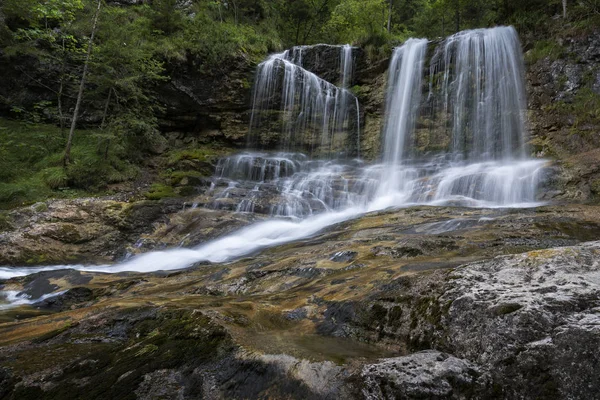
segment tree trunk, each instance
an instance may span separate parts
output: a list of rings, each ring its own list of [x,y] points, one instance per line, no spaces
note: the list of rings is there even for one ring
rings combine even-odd
[[[455,18],[456,28],[456,32],[459,32],[460,30],[460,0],[455,0]]]
[[[96,30],[102,3],[102,0],[98,0],[96,12],[94,16],[91,34],[89,42],[85,61],[75,107],[66,147],[63,159],[63,165],[66,166],[70,163],[70,156],[73,136],[76,128],[77,120],[82,101],[86,77],[93,47],[93,42]]]
[[[102,119],[100,129],[104,131],[106,119],[107,118],[108,110],[111,98],[112,91],[112,87],[110,87],[109,90],[108,96],[106,101]]]
[[[62,98],[63,90],[64,85],[61,77],[61,80],[59,90],[57,94],[57,106],[59,117],[60,128],[61,134],[63,141],[65,138],[65,120],[63,112],[62,102]]]
[[[388,15],[387,28],[387,32],[390,33],[391,31],[392,9],[393,11],[393,0],[389,0],[389,8]]]
[[[567,15],[567,0],[562,0],[563,12],[563,19],[566,19]]]

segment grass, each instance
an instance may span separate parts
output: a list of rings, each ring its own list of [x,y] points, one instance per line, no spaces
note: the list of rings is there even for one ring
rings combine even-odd
[[[548,58],[553,61],[561,57],[564,53],[564,48],[555,40],[541,40],[536,42],[533,48],[526,53],[525,56],[527,62],[532,64],[538,61],[543,59]]]
[[[598,121],[600,121],[600,95],[596,93],[589,87],[586,87],[579,90],[573,98],[571,102],[567,102],[561,101],[552,106],[551,109],[558,111],[563,114],[573,115],[575,119],[572,129],[572,133],[582,133],[584,132],[579,130],[586,125],[597,125]],[[588,134],[596,134],[596,131],[592,130]]]
[[[127,161],[123,161],[118,148],[112,146],[106,154],[106,134],[95,130],[80,130],[76,132],[72,150],[72,163],[66,170],[62,165],[62,157],[66,138],[59,128],[50,124],[30,123],[4,119],[0,119],[0,210],[22,205],[26,205],[52,198],[67,198],[101,194],[108,184],[134,179],[139,170]]]

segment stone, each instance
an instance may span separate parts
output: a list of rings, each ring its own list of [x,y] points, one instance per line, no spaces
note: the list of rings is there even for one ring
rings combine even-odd
[[[483,376],[482,370],[472,363],[438,351],[430,350],[412,354],[407,356],[381,360],[377,363],[364,366],[361,373],[364,387],[362,391],[365,399],[369,400],[390,399],[394,398],[403,399],[460,399],[477,397],[476,394],[485,388],[485,376]]]
[[[351,251],[342,251],[332,254],[329,259],[334,262],[341,262],[339,263],[349,262],[354,260],[358,254],[357,252]]]

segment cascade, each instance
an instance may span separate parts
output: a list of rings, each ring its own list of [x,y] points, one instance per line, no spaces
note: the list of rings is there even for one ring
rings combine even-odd
[[[252,110],[248,140],[249,148],[276,147],[280,150],[288,152],[295,151],[308,152],[314,157],[327,158],[347,152],[350,131],[358,131],[358,101],[347,89],[352,79],[352,47],[342,47],[341,62],[342,87],[337,86],[321,78],[303,67],[303,54],[307,47],[301,46],[270,56],[258,66],[254,87]],[[275,144],[273,137],[279,135],[280,139]],[[275,129],[276,135],[265,134]]]
[[[272,55],[258,67],[255,87],[249,139],[249,147],[255,147],[257,131],[266,123],[261,118],[275,107],[280,94],[283,125],[282,139],[277,153],[249,152],[219,160],[210,190],[215,200],[210,204],[214,208],[230,208],[232,198],[241,193],[242,197],[234,208],[240,212],[257,212],[279,217],[303,218],[318,212],[333,210],[364,202],[358,161],[349,160],[342,162],[329,159],[351,144],[351,130],[357,135],[356,148],[360,146],[359,121],[359,100],[348,91],[353,79],[353,48],[349,45],[339,46],[339,87],[320,78],[315,74],[303,68],[304,54],[310,47],[298,46],[282,53]],[[296,151],[305,149],[307,131],[310,136],[310,157]]]
[[[534,204],[537,186],[545,161],[526,159],[525,96],[521,47],[515,30],[511,26],[460,32],[448,38],[435,50],[430,67],[429,95],[424,105],[420,98],[427,43],[425,39],[411,39],[394,51],[389,71],[382,174],[375,204],[423,203],[438,204],[456,203],[461,205],[493,207]],[[440,153],[420,153],[415,139],[415,121],[427,119],[427,102],[435,121],[431,132],[419,132],[433,140],[446,136],[450,145]]]
[[[516,32],[510,26],[461,32],[443,41],[433,53],[428,80],[424,79],[428,45],[426,39],[411,39],[394,51],[390,65],[381,163],[369,166],[358,160],[339,162],[331,158],[349,145],[349,131],[356,129],[357,140],[360,121],[357,99],[346,90],[352,80],[352,47],[344,46],[340,52],[340,88],[302,67],[306,48],[300,47],[270,57],[258,67],[254,92],[249,147],[267,143],[261,133],[273,114],[283,132],[278,153],[248,152],[223,159],[219,162],[209,191],[212,207],[221,208],[225,199],[237,198],[234,209],[240,212],[260,212],[276,217],[247,227],[194,248],[155,251],[137,256],[116,265],[92,266],[75,265],[26,268],[0,267],[0,278],[26,275],[37,272],[64,268],[112,273],[126,271],[144,272],[186,268],[200,261],[225,262],[250,254],[264,248],[308,237],[333,224],[357,217],[369,211],[415,204],[445,205],[452,204],[479,207],[512,207],[535,206],[536,189],[545,161],[527,158],[522,54]],[[437,152],[423,151],[418,145],[418,136],[427,134],[433,140],[440,141]],[[422,96],[424,86],[430,88],[427,96]],[[310,155],[300,154],[297,150],[306,150]]]

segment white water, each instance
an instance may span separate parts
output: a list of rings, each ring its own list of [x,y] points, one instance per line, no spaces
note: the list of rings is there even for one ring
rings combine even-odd
[[[383,161],[387,167],[383,174],[378,192],[379,196],[388,196],[405,190],[406,177],[398,174],[399,170],[398,166],[405,160],[406,146],[409,138],[413,131],[420,103],[423,66],[427,44],[427,39],[410,39],[402,46],[395,49],[391,61],[388,78],[388,83],[386,113],[386,121],[384,129],[384,140]]]
[[[516,32],[513,27],[498,27],[491,29],[479,29],[460,32],[446,39],[444,43],[437,48],[431,64],[431,88],[436,87],[442,93],[429,93],[441,97],[441,106],[442,118],[450,117],[452,136],[452,150],[455,156],[467,160],[483,161],[493,159],[524,159],[526,155],[526,98],[524,80],[524,66],[520,43]],[[436,73],[443,71],[441,75]]]
[[[413,159],[411,138],[419,109],[426,44],[425,39],[411,39],[393,53],[390,70],[383,163],[367,167],[356,161],[317,161],[297,153],[247,153],[221,160],[217,168],[212,189],[216,204],[235,190],[245,187],[252,189],[237,207],[240,212],[253,212],[260,204],[261,196],[268,191],[276,192],[268,214],[293,218],[276,218],[241,229],[229,235],[190,249],[181,248],[144,254],[115,265],[93,266],[53,266],[33,268],[0,267],[0,279],[65,268],[94,272],[147,272],[187,268],[201,261],[226,262],[255,253],[265,248],[310,237],[327,227],[362,215],[367,212],[393,207],[404,207],[416,204],[443,205],[448,204],[475,207],[531,207],[539,205],[535,202],[536,188],[545,162],[524,157],[524,122],[520,97],[524,87],[514,63],[521,58],[520,47],[515,47],[514,29],[496,28],[492,30],[472,31],[453,36],[442,46],[445,63],[442,79],[445,96],[452,97],[465,79],[477,76],[484,81],[473,97],[483,101],[456,104],[449,100],[442,107],[455,107],[451,126],[453,145],[449,153]],[[290,61],[285,54],[270,57],[259,70],[255,98],[269,99],[275,78],[271,71],[276,65],[285,66],[286,73],[303,75],[303,93],[313,93],[311,88],[328,89],[328,85]],[[482,120],[466,123],[462,115],[477,119],[480,111],[495,118],[501,129],[484,127]],[[295,83],[289,80],[283,94],[286,104],[297,102]],[[313,95],[303,96],[302,107],[308,102],[322,103],[328,95],[316,90]],[[522,85],[518,88],[502,90],[489,80],[499,80],[505,85]],[[457,43],[475,51],[459,50],[458,56],[450,50]],[[302,52],[295,52],[294,62],[301,62]],[[456,143],[476,144],[471,150]],[[483,67],[469,67],[467,59]],[[328,115],[328,108],[322,108],[323,115]]]
[[[5,310],[23,305],[31,305],[40,302],[49,298],[55,297],[63,294],[67,291],[63,291],[46,294],[38,298],[34,299],[27,295],[21,292],[17,291],[10,291],[0,291],[0,311]]]
[[[358,133],[359,127],[353,125],[360,121],[358,103],[355,97],[347,89],[352,80],[352,46],[341,46],[340,62],[341,88],[326,81],[303,67],[303,53],[307,47],[300,46],[284,52],[272,55],[258,66],[254,87],[252,110],[248,140],[249,147],[261,148],[274,145],[266,141],[260,134],[271,125],[280,126],[280,138],[277,148],[286,151],[308,151],[313,155],[328,159],[334,154],[347,150],[348,133],[353,129]]]

